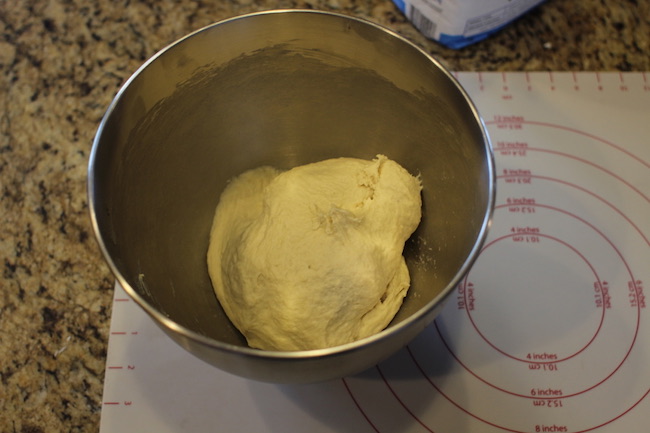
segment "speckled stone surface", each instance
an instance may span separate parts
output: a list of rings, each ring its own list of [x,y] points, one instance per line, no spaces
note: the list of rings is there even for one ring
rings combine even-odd
[[[147,58],[182,35],[218,20],[244,13],[272,8],[310,8],[332,10],[369,19],[390,27],[438,57],[453,70],[650,70],[650,2],[643,0],[550,0],[487,40],[456,52],[424,39],[388,0],[244,0],[234,1],[184,0],[180,1],[78,0],[22,1],[0,0],[0,110],[0,259],[3,273],[0,282],[0,431],[28,433],[98,431],[105,360],[110,319],[113,279],[92,236],[86,193],[86,170],[91,143],[102,114],[120,85]]]

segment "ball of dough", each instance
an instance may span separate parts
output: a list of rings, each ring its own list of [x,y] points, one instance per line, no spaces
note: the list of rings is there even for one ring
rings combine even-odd
[[[374,334],[384,329],[396,314],[410,285],[409,273],[403,255],[404,244],[419,224],[421,216],[421,182],[398,164],[379,154],[376,159],[337,158],[301,166],[282,172],[270,167],[263,167],[245,172],[232,180],[222,194],[215,213],[208,251],[208,269],[218,299],[230,319],[246,338],[251,347],[269,350],[287,351],[317,349],[345,344]]]

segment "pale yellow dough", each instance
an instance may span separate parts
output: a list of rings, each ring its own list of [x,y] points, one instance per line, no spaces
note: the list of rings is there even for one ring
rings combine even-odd
[[[396,314],[410,285],[410,277],[402,254],[405,242],[417,227],[421,217],[421,182],[398,164],[379,154],[375,160],[337,158],[297,167],[284,172],[266,166],[248,171],[233,179],[223,193],[215,213],[208,252],[208,268],[215,292],[228,317],[246,338],[251,347],[269,350],[291,351],[325,348],[352,342],[383,330]]]

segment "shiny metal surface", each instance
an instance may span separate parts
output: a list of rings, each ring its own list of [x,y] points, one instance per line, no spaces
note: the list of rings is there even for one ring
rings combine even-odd
[[[466,94],[437,62],[397,35],[368,22],[331,13],[295,10],[260,13],[228,20],[195,32],[158,53],[133,75],[112,102],[97,132],[90,159],[88,184],[91,216],[99,243],[108,263],[123,287],[173,340],[203,360],[240,376],[272,382],[309,382],[344,376],[371,366],[401,348],[434,319],[444,301],[475,260],[489,226],[494,200],[494,169],[490,144],[481,120]],[[381,152],[422,177],[424,213],[421,225],[407,245],[405,252],[413,283],[402,309],[389,328],[370,338],[331,349],[301,352],[268,352],[250,349],[222,312],[211,287],[205,259],[211,222],[219,196],[229,179],[245,170],[267,164],[283,168],[338,156],[370,158]]]

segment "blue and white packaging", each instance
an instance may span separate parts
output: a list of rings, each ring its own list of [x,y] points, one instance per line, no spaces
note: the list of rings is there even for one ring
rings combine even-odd
[[[427,37],[455,49],[461,48],[484,39],[539,4],[545,0],[392,0],[396,5],[414,25],[417,29]]]

